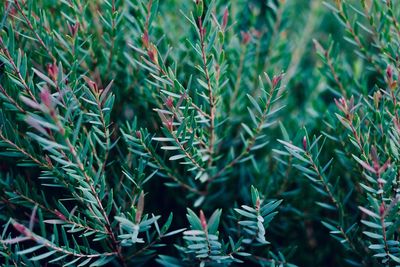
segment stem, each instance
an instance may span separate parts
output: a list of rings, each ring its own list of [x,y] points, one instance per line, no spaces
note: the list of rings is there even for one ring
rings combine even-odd
[[[102,164],[102,173],[106,172],[105,171],[110,150],[110,139],[109,130],[106,124],[106,123],[102,108],[102,104],[99,98],[101,96],[98,94],[96,94],[97,106],[100,113],[100,119],[104,133],[104,137],[106,142],[105,147],[105,151],[104,158]]]
[[[231,110],[232,110],[240,88],[242,75],[244,63],[245,56],[247,49],[247,45],[245,45],[242,50],[242,51],[240,55],[240,60],[238,69],[236,75],[236,80],[233,92],[233,94],[231,97],[231,101],[230,101],[228,109]]]
[[[328,183],[325,180],[324,176],[321,174],[319,169],[317,165],[313,159],[312,156],[309,151],[306,151],[306,155],[309,160],[311,164],[312,169],[316,172],[317,176],[323,185],[325,190],[328,194],[330,199],[332,202],[336,207],[339,212],[343,211],[342,210],[342,207],[336,199],[331,190]]]
[[[59,216],[60,213],[54,210],[52,210],[30,198],[22,193],[18,191],[14,191],[14,193],[20,196],[20,197],[34,205],[37,205],[38,207],[51,213],[54,215],[67,223],[74,225],[74,227],[77,227],[85,229],[85,232],[90,231],[106,234],[106,232],[96,229],[93,228],[87,225],[85,225],[72,221],[67,218],[63,218],[61,219]]]
[[[269,97],[266,104],[259,122],[253,136],[248,142],[246,148],[235,158],[230,162],[225,165],[225,167],[224,167],[213,176],[209,179],[210,182],[214,180],[224,173],[226,170],[232,167],[241,159],[250,152],[250,151],[255,144],[258,136],[261,133],[263,125],[268,116],[269,112],[271,108],[272,100],[274,96],[274,92],[277,88],[275,86],[271,86],[271,88],[269,92]]]
[[[204,195],[204,192],[199,191],[195,188],[194,188],[189,185],[185,183],[175,176],[173,174],[169,168],[163,164],[163,160],[162,162],[158,157],[145,143],[141,138],[140,141],[140,142],[142,146],[146,151],[153,159],[160,169],[164,170],[169,178],[170,178],[180,185],[182,187],[192,192],[200,195]]]
[[[8,101],[16,107],[21,113],[26,114],[27,112],[13,99],[1,85],[0,86],[0,90],[4,96],[8,99]]]
[[[382,229],[383,242],[384,242],[386,256],[388,261],[390,260],[390,255],[389,257],[390,252],[389,247],[387,242],[386,229],[385,219],[386,213],[385,211],[381,212],[379,209],[380,221]],[[384,200],[384,194],[383,196],[384,189],[383,191],[383,186],[380,180],[381,180],[381,175],[380,170],[381,169],[377,168],[377,175],[378,185],[380,193],[379,194],[381,201],[381,205],[380,209],[382,208],[386,208]]]
[[[111,256],[116,255],[116,252],[110,252],[94,254],[88,254],[76,253],[78,252],[68,250],[57,246],[53,243],[45,238],[35,234],[32,232],[26,227],[14,221],[12,223],[15,229],[17,230],[26,237],[27,237],[39,244],[41,244],[48,248],[64,254],[66,254],[74,257],[83,258],[95,258],[107,256]]]
[[[344,20],[344,22],[348,31],[353,39],[356,43],[359,49],[364,55],[369,63],[373,65],[378,74],[382,75],[382,72],[380,67],[379,66],[368,52],[368,51],[361,41],[357,34],[355,32],[346,14],[344,13],[343,8],[341,5],[343,3],[339,4],[338,5],[339,13],[342,17]]]
[[[52,53],[41,38],[37,32],[34,28],[30,21],[26,16],[23,11],[18,1],[19,0],[14,0],[15,5],[16,7],[23,17],[30,30],[33,32],[41,46],[43,47],[51,58],[53,62],[56,62],[56,59]]]
[[[50,111],[50,113],[59,130],[60,133],[63,138],[79,169],[83,175],[86,182],[89,186],[89,188],[93,195],[96,201],[98,207],[103,217],[105,224],[99,220],[99,222],[104,225],[108,235],[110,236],[116,253],[125,267],[125,262],[122,253],[121,248],[118,244],[116,237],[112,229],[110,221],[97,192],[94,186],[93,180],[89,176],[86,171],[84,166],[75,148],[71,143],[69,139],[66,135],[65,129],[64,129],[54,111]],[[69,158],[65,155],[65,160],[71,162]]]
[[[308,159],[311,164],[312,169],[316,172],[317,176],[323,185],[325,191],[328,195],[331,202],[335,205],[340,217],[342,218],[345,216],[344,213],[343,207],[341,202],[337,200],[332,191],[328,182],[326,181],[324,176],[320,171],[317,165],[313,159],[311,153],[307,150],[305,154],[306,155]],[[336,225],[337,228],[340,232],[343,237],[349,245],[353,252],[362,258],[358,250],[345,231],[342,225]],[[362,260],[363,265],[366,266],[366,264],[364,260]]]
[[[391,1],[387,1],[387,5],[391,15],[391,20],[392,18],[393,25],[398,36],[400,37],[400,30],[399,23],[394,14],[393,5],[393,3]]]
[[[363,6],[364,13],[371,28],[373,32],[373,34],[372,34],[375,39],[375,46],[378,47],[379,50],[381,54],[385,55],[394,63],[396,63],[396,59],[392,57],[389,53],[385,52],[386,47],[385,46],[385,45],[380,38],[377,28],[377,27],[374,22],[376,22],[375,21],[374,17],[370,15],[370,13],[366,4]]]
[[[323,52],[326,62],[333,77],[335,82],[339,88],[344,98],[347,99],[347,94],[343,84],[340,80],[340,79],[333,65],[333,63],[332,59],[329,55],[329,51],[325,50],[326,49],[322,47],[322,45],[315,40],[314,41],[315,45],[317,49],[321,49],[322,53]]]
[[[184,153],[189,160],[201,171],[205,171],[205,169],[199,165],[199,164],[193,157],[180,142],[178,138],[174,132],[172,131],[174,130],[170,130],[170,132],[175,141],[175,142]]]
[[[213,93],[211,82],[208,69],[207,66],[207,61],[205,49],[205,29],[202,25],[202,21],[201,17],[198,18],[199,28],[200,40],[203,68],[204,71],[208,89],[208,94],[210,109],[210,126],[209,130],[210,134],[209,153],[208,166],[210,167],[212,164],[214,151],[215,133],[215,114],[216,110],[215,103],[215,99]]]
[[[109,74],[111,73],[111,69],[110,69],[112,62],[114,49],[115,43],[115,33],[114,35],[116,23],[114,18],[112,18],[111,39],[111,44],[110,51],[108,59],[107,72]],[[112,9],[111,16],[113,17],[116,10],[115,4],[115,0],[112,0]]]
[[[52,169],[50,165],[45,163],[42,159],[39,159],[35,157],[16,144],[14,143],[3,135],[2,131],[0,129],[0,138],[10,146],[18,151],[41,167],[43,167],[50,170],[51,169]]]
[[[34,102],[37,103],[37,101],[28,85],[27,84],[25,80],[22,76],[14,61],[4,43],[2,38],[0,36],[0,44],[2,51],[3,49],[4,54],[9,61],[15,73],[16,74],[25,90],[29,95]]]

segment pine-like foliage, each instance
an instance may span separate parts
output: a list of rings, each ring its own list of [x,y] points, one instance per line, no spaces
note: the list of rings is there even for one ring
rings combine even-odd
[[[400,264],[400,172],[399,63],[400,30],[400,3],[393,0],[284,1],[280,0],[223,1],[219,0],[171,1],[145,0],[5,0],[0,6],[0,234],[0,263],[5,266],[237,266],[248,264],[258,266],[396,266]]]

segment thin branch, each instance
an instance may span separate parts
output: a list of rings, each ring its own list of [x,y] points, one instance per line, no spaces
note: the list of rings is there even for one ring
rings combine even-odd
[[[34,233],[22,224],[15,222],[17,221],[12,221],[12,224],[15,229],[19,232],[26,237],[39,244],[41,244],[46,247],[52,250],[71,256],[79,258],[93,258],[104,257],[113,256],[117,254],[116,252],[109,252],[94,254],[85,254],[79,253],[75,251],[71,251],[71,249],[66,249],[58,246],[52,242]],[[7,240],[2,240],[2,243],[7,243]]]
[[[177,183],[182,187],[192,192],[200,195],[204,195],[204,192],[199,191],[191,186],[187,184],[175,176],[167,166],[159,159],[158,155],[153,152],[153,150],[148,147],[142,139],[140,139],[140,142],[142,146],[155,162],[160,169],[165,171],[168,177],[175,181]]]
[[[56,62],[56,59],[52,53],[37,32],[37,30],[35,30],[32,24],[23,11],[21,6],[20,5],[18,0],[14,0],[15,5],[17,9],[23,17],[25,22],[28,26],[31,31],[33,32],[41,46],[42,46],[51,58],[53,62]]]

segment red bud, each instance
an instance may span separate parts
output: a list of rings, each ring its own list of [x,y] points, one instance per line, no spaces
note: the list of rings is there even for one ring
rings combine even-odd
[[[255,30],[252,31],[253,35],[257,38],[260,38],[262,36],[262,32],[258,30],[253,29]]]
[[[171,131],[173,130],[173,123],[172,118],[170,121],[169,119],[166,123],[167,128]]]
[[[228,18],[229,14],[228,8],[226,8],[223,15],[223,18],[221,26],[222,30],[225,30],[228,22]]]
[[[276,76],[274,76],[272,81],[273,87],[276,87],[278,84],[282,79],[282,74]]]
[[[249,43],[251,39],[251,37],[250,33],[246,32],[241,32],[242,40],[242,44],[246,44],[245,45]]]
[[[71,36],[74,37],[75,37],[76,34],[79,28],[79,24],[80,26],[79,22],[76,22],[72,27],[70,23],[68,23],[68,28]]]
[[[136,211],[135,220],[136,224],[139,224],[141,220],[142,214],[143,216],[144,204],[144,192],[142,191],[139,197],[137,205],[137,209]]]
[[[60,212],[61,211],[55,210],[55,215],[56,213],[57,217],[59,217],[61,220],[66,221],[66,217]]]
[[[201,209],[200,211],[200,220],[202,228],[204,231],[207,231],[207,222],[203,211]]]
[[[307,140],[306,136],[304,136],[302,142],[304,151],[305,150],[307,150]]]
[[[391,81],[393,77],[393,71],[390,65],[388,65],[386,71],[386,75],[389,81]]]
[[[49,166],[53,166],[52,162],[50,157],[46,155],[45,158],[46,161]],[[46,128],[45,130],[47,131],[47,134],[50,134],[51,130],[50,132],[50,129]]]
[[[50,108],[52,104],[52,97],[50,91],[45,87],[44,87],[40,94],[40,98],[42,103],[47,107]]]
[[[23,225],[16,222],[15,223],[14,221],[13,226],[17,231],[26,236],[28,235],[27,228]]]
[[[170,97],[168,97],[165,103],[165,104],[168,108],[172,108],[174,106],[173,101],[174,100]]]
[[[384,216],[386,208],[385,209],[385,204],[382,202],[379,208],[379,212],[380,216]]]
[[[373,146],[371,149],[371,156],[373,163],[373,167],[376,172],[378,172],[380,168],[379,160],[376,148]]]
[[[54,63],[52,64],[48,64],[47,66],[47,70],[48,74],[51,78],[53,81],[57,81],[58,75],[58,66]]]
[[[98,88],[97,84],[93,81],[87,77],[85,75],[84,78],[86,82],[89,87],[93,92],[97,92],[99,91]]]
[[[157,65],[158,65],[158,58],[157,51],[156,47],[152,44],[149,44],[147,52],[148,52],[148,55],[151,61]]]
[[[17,14],[17,10],[14,5],[11,4],[13,3],[6,1],[5,2],[5,6],[4,10],[8,10],[9,14],[12,17]]]
[[[148,48],[149,44],[149,39],[148,32],[147,30],[143,33],[142,38],[142,40],[144,47]]]

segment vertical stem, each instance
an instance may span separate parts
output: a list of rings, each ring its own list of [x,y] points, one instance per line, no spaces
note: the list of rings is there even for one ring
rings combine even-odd
[[[238,69],[236,75],[236,80],[233,92],[233,94],[231,97],[231,98],[228,109],[231,111],[232,111],[232,107],[234,106],[235,102],[236,99],[240,88],[242,75],[244,65],[244,61],[247,49],[247,45],[244,45],[244,46],[240,55],[240,60]]]
[[[214,151],[215,133],[215,114],[216,110],[215,103],[215,96],[214,98],[210,77],[209,72],[207,66],[207,61],[205,49],[205,29],[203,25],[201,17],[198,18],[200,38],[201,50],[203,65],[203,69],[205,73],[206,80],[208,89],[208,94],[210,109],[210,126],[209,130],[210,134],[209,153],[208,166],[210,167],[212,164]]]
[[[111,72],[111,67],[113,56],[114,49],[115,45],[115,30],[116,22],[115,24],[114,14],[116,10],[115,4],[115,0],[112,0],[112,10],[111,14],[112,18],[112,25],[110,37],[111,37],[111,45],[108,59],[107,72],[109,76]]]

